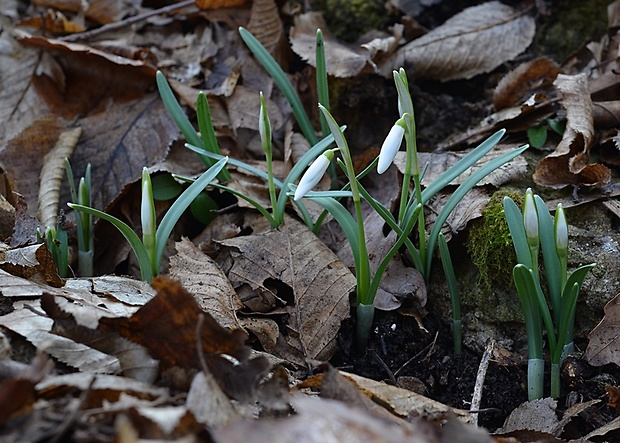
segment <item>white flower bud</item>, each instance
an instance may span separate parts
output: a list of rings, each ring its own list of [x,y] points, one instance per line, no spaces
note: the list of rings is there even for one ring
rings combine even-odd
[[[142,173],[142,178],[141,187],[142,191],[141,202],[141,219],[143,238],[143,242],[147,252],[154,251],[155,249],[156,223],[156,216],[153,197],[152,186],[148,168],[144,167]]]
[[[564,210],[561,202],[557,207],[555,215],[554,228],[556,251],[558,256],[562,257],[567,255],[568,247],[568,227],[566,218]]]
[[[530,247],[538,247],[539,241],[538,219],[536,207],[532,190],[528,188],[525,194],[525,199],[523,213],[524,224],[527,241]]]
[[[399,150],[405,133],[404,122],[400,118],[391,129],[382,145],[379,156],[379,159],[377,167],[377,171],[380,175],[384,173],[392,163],[396,155]]]
[[[334,157],[334,149],[325,152],[321,155],[310,165],[301,179],[294,195],[294,200],[297,201],[307,194],[322,178]]]

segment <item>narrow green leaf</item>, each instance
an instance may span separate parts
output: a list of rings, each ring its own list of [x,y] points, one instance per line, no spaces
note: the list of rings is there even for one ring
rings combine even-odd
[[[82,211],[105,220],[113,224],[126,239],[137,257],[141,273],[142,279],[150,284],[153,276],[147,252],[138,235],[126,224],[117,218],[106,213],[90,207],[76,204],[68,203],[69,207],[75,210]]]
[[[156,235],[155,266],[158,271],[160,268],[161,260],[165,247],[167,241],[174,227],[178,220],[191,203],[221,171],[225,166],[229,157],[223,157],[208,170],[204,173],[181,194],[165,214],[157,230]]]
[[[513,277],[524,315],[525,321],[528,344],[528,353],[529,359],[543,359],[542,330],[542,326],[535,294],[537,290],[535,280],[532,271],[522,264],[517,264],[513,270]]]
[[[239,32],[242,39],[260,63],[274,80],[284,95],[291,106],[296,119],[306,139],[314,146],[318,141],[318,138],[313,128],[309,118],[294,88],[281,68],[271,55],[263,46],[247,29],[240,27]]]
[[[504,211],[517,257],[518,262],[531,269],[533,265],[526,237],[523,221],[522,212],[511,198],[505,197],[503,201]]]

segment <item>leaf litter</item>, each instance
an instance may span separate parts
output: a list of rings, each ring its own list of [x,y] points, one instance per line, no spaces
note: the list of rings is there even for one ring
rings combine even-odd
[[[349,296],[355,284],[342,242],[327,242],[338,255],[291,217],[278,232],[239,204],[220,212],[221,225],[210,224],[199,248],[185,237],[171,250],[168,274],[183,284],[161,277],[151,288],[122,277],[59,280],[45,248],[26,245],[47,180],[39,184],[45,156],[68,127],[83,131],[72,157],[75,171],[83,171],[87,162],[92,162],[96,207],[123,214],[136,224],[135,183],[144,164],[164,171],[196,173],[195,157],[174,154],[183,141],[152,90],[155,65],[167,71],[174,89],[191,111],[197,91],[205,88],[213,105],[214,124],[224,151],[236,157],[260,157],[254,110],[259,89],[266,90],[278,148],[286,154],[281,176],[291,165],[290,140],[294,140],[290,110],[272,83],[236,39],[236,26],[248,25],[285,67],[292,50],[313,66],[313,28],[322,18],[314,13],[290,14],[270,0],[256,0],[252,6],[227,0],[199,2],[200,11],[188,4],[180,13],[139,23],[131,34],[119,28],[102,39],[39,35],[42,22],[30,21],[32,35],[16,30],[4,15],[0,72],[4,87],[0,94],[0,117],[7,128],[0,137],[0,161],[8,186],[4,200],[15,211],[7,215],[12,244],[23,242],[25,248],[3,250],[1,281],[3,308],[0,323],[16,345],[22,336],[40,352],[27,366],[4,355],[0,368],[11,368],[1,380],[0,421],[5,441],[39,441],[51,435],[61,436],[69,426],[75,441],[149,438],[174,439],[192,436],[193,441],[292,440],[303,434],[308,441],[447,441],[502,441],[462,424],[470,415],[404,389],[320,365],[346,346],[338,332],[349,320]],[[547,60],[524,64],[494,88],[495,113],[456,141],[443,143],[443,152],[420,153],[429,165],[425,181],[461,155],[447,151],[451,146],[468,147],[499,126],[507,126],[515,139],[531,126],[567,111],[568,129],[542,165],[562,161],[537,175],[545,186],[586,185],[596,189],[611,180],[605,165],[588,163],[601,128],[607,128],[608,158],[617,157],[616,100],[614,34],[610,28],[609,39],[587,45],[597,62],[586,83],[566,86],[566,78],[580,79],[575,59],[559,66]],[[379,68],[388,76],[392,66],[412,64],[415,78],[431,77],[443,82],[480,75],[516,58],[532,42],[536,20],[528,10],[491,2],[463,10],[422,37],[408,41],[408,21],[362,39],[354,46],[340,42],[324,27],[329,74],[355,80]],[[96,23],[114,23],[137,12],[136,2],[91,2],[89,9],[48,1],[44,6],[68,15],[54,14],[64,33],[76,31],[84,16]],[[492,189],[528,175],[526,160],[519,158],[485,182],[451,218],[446,229],[457,237],[485,204]],[[523,441],[570,438],[563,428],[595,403],[579,403],[560,418],[550,415],[554,430],[531,426],[538,412],[526,416],[505,437]],[[382,285],[391,300],[415,293],[420,306],[426,304],[426,287],[402,260],[395,260]],[[590,344],[602,339],[602,346],[587,353],[590,363],[617,363],[602,326],[591,332]],[[380,221],[367,218],[371,253],[377,256],[390,244]],[[103,260],[105,272],[113,272],[129,254],[99,226],[98,237],[116,250],[116,258]],[[306,67],[290,77],[309,104],[315,91]],[[614,435],[613,420],[584,437]],[[616,328],[611,310],[602,319],[612,337]],[[397,189],[399,176],[394,172],[380,190]],[[438,351],[433,344],[419,363],[436,366],[431,356]],[[389,341],[389,330],[379,316],[376,333]],[[429,204],[429,212],[438,212],[446,194]],[[293,22],[288,47],[281,23]],[[421,386],[446,385],[430,375]],[[61,209],[69,197],[65,186],[58,199]],[[406,2],[388,2],[403,10],[412,7]],[[304,378],[309,387],[288,388]],[[192,32],[181,32],[186,23],[197,24]],[[617,21],[613,6],[610,10],[610,27]],[[256,187],[256,195],[265,198],[264,188]],[[538,434],[513,433],[533,428]],[[313,385],[310,370],[321,380]],[[57,362],[55,370],[43,351]],[[404,322],[392,323],[398,331]]]

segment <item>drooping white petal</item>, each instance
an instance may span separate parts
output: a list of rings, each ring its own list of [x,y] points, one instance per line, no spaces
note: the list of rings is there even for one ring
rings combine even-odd
[[[377,168],[377,172],[380,174],[384,173],[392,163],[396,155],[400,148],[405,131],[405,129],[399,124],[395,124],[391,129],[386,138],[381,148]]]
[[[321,179],[325,173],[333,157],[333,151],[330,150],[320,156],[310,165],[305,173],[302,177],[298,185],[294,197],[295,202],[300,199],[312,189]],[[331,158],[326,154],[331,152]]]

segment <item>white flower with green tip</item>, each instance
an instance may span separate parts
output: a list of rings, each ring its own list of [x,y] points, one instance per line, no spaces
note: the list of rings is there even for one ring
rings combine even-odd
[[[405,133],[405,121],[401,118],[393,126],[387,136],[381,148],[377,168],[377,172],[382,175],[390,166],[399,150]]]
[[[294,199],[296,201],[300,199],[308,193],[322,178],[334,157],[334,151],[337,149],[332,149],[326,151],[317,158],[308,168],[304,175],[303,175],[295,192]]]

